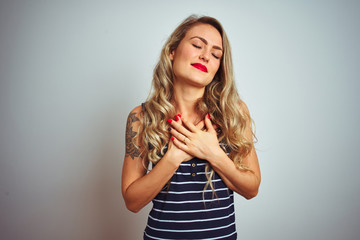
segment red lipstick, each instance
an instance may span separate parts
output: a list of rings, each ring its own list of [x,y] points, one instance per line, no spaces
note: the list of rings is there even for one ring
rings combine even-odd
[[[206,66],[203,65],[199,63],[190,64],[192,65],[192,66],[204,72],[208,72]]]

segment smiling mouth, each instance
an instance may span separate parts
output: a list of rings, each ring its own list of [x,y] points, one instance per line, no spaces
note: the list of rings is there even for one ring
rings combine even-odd
[[[192,66],[204,72],[208,72],[206,66],[203,65],[199,63],[190,64],[192,65]]]

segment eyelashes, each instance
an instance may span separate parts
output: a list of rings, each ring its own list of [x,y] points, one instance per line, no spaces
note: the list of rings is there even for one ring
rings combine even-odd
[[[195,44],[192,44],[195,48],[199,49],[203,48],[202,47]],[[214,54],[212,54],[213,57],[217,59],[220,59],[220,57],[219,57]]]
[[[213,54],[212,53],[213,57],[217,58],[215,59],[219,59],[221,58],[217,56]]]

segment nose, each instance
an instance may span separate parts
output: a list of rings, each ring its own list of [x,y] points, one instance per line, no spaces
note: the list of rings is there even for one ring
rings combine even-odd
[[[208,62],[210,58],[209,57],[209,52],[205,50],[204,50],[199,57],[201,57],[199,58],[206,62]]]

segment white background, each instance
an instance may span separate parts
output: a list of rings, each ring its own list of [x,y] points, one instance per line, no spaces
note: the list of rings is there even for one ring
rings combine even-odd
[[[237,88],[255,120],[258,140],[257,149],[262,172],[262,182],[258,196],[250,201],[236,195],[236,221],[239,239],[300,239],[360,239],[360,213],[359,134],[360,110],[359,105],[360,1],[323,0],[305,1],[278,0],[270,1],[81,1],[2,0],[0,4],[0,127],[1,138],[0,187],[0,238],[6,240],[44,239],[61,240],[141,239],[150,205],[137,214],[129,212],[125,207],[121,194],[121,173],[124,154],[125,124],[129,111],[146,99],[152,78],[152,72],[166,38],[182,20],[192,13],[209,15],[219,19],[228,34],[232,48]]]

